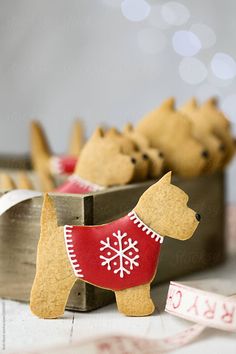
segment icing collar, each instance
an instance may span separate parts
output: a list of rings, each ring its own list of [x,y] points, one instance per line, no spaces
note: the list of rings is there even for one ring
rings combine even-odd
[[[137,227],[142,229],[142,231],[146,232],[146,234],[151,236],[151,238],[155,239],[156,242],[163,243],[164,239],[164,237],[157,233],[149,227],[139,218],[134,210],[132,210],[128,215],[131,221],[132,220],[137,226]]]
[[[77,175],[73,174],[67,179],[72,182],[78,185],[86,190],[90,190],[91,192],[100,191],[106,189],[106,187],[93,183],[84,179]]]

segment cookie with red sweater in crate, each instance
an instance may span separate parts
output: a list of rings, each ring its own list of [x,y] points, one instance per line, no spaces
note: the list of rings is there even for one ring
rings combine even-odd
[[[83,281],[99,287],[111,290],[115,292],[117,306],[119,311],[128,316],[143,316],[150,315],[154,310],[154,305],[150,295],[150,285],[157,271],[158,263],[161,247],[165,237],[169,237],[181,240],[187,240],[192,236],[199,223],[200,215],[187,206],[188,196],[180,189],[171,183],[171,171],[145,191],[134,208],[128,215],[106,224],[93,226],[76,226],[72,225],[58,226],[56,210],[52,198],[45,194],[41,217],[41,230],[37,253],[36,273],[31,293],[30,304],[31,311],[40,318],[56,318],[63,315],[69,294],[76,280]]]
[[[108,187],[124,185],[132,181],[135,174],[136,159],[129,155],[124,154],[121,150],[120,144],[116,141],[108,137],[101,128],[97,128],[92,136],[84,146],[82,150],[74,172],[67,180],[67,181],[56,189],[56,191],[66,193],[77,193],[82,194],[99,191]]]
[[[59,186],[55,191],[65,193],[76,193],[83,194],[98,191],[110,187],[123,185],[132,182],[139,182],[147,180],[149,178],[157,178],[162,173],[163,157],[158,153],[149,147],[146,151],[140,151],[136,147],[135,143],[121,133],[117,129],[112,128],[105,132],[102,128],[98,128],[93,135],[84,146],[82,150],[73,175],[68,178],[66,182]]]

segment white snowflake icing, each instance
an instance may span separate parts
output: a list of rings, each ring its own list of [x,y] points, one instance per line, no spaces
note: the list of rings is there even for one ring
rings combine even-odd
[[[102,246],[99,251],[107,250],[106,255],[100,255],[100,259],[104,261],[100,264],[103,266],[107,266],[107,270],[112,270],[112,267],[118,267],[114,269],[114,274],[119,274],[122,279],[125,274],[130,274],[134,267],[135,266],[139,266],[139,263],[135,260],[139,259],[139,255],[137,254],[140,250],[136,247],[139,241],[134,241],[130,238],[127,237],[127,233],[122,234],[119,229],[117,232],[112,234],[116,241],[113,242],[112,237],[107,237],[105,241],[101,240],[100,242]],[[123,243],[123,238],[125,240]]]

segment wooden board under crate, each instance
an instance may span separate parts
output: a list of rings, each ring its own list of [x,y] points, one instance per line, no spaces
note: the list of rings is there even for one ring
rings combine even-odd
[[[218,264],[224,260],[225,254],[224,231],[224,176],[222,172],[209,176],[204,176],[190,180],[184,180],[174,177],[172,182],[189,194],[189,206],[202,215],[202,220],[195,234],[190,240],[183,242],[166,237],[162,248],[157,277],[159,282],[173,280],[185,274]],[[18,204],[0,217],[0,297],[22,301],[28,301],[31,287],[35,272],[36,251],[40,228],[40,215],[43,198],[39,197]],[[140,196],[154,181],[113,188],[94,194],[84,196],[52,194],[57,210],[59,224],[89,225],[106,223],[127,214],[135,205]],[[71,292],[66,308],[81,311],[88,311],[106,305],[114,300],[114,296],[111,291],[100,289],[80,281],[77,281]]]

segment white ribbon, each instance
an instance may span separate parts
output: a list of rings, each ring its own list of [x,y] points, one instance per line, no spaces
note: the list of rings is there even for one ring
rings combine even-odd
[[[199,289],[183,284],[175,282],[171,282],[169,288],[165,310],[169,313],[174,315],[197,323],[207,327],[211,327],[227,331],[236,332],[236,296],[228,297]]]
[[[0,215],[1,215],[8,210],[19,203],[37,197],[44,195],[40,192],[31,190],[18,189],[16,190],[12,190],[4,194],[0,197]]]

